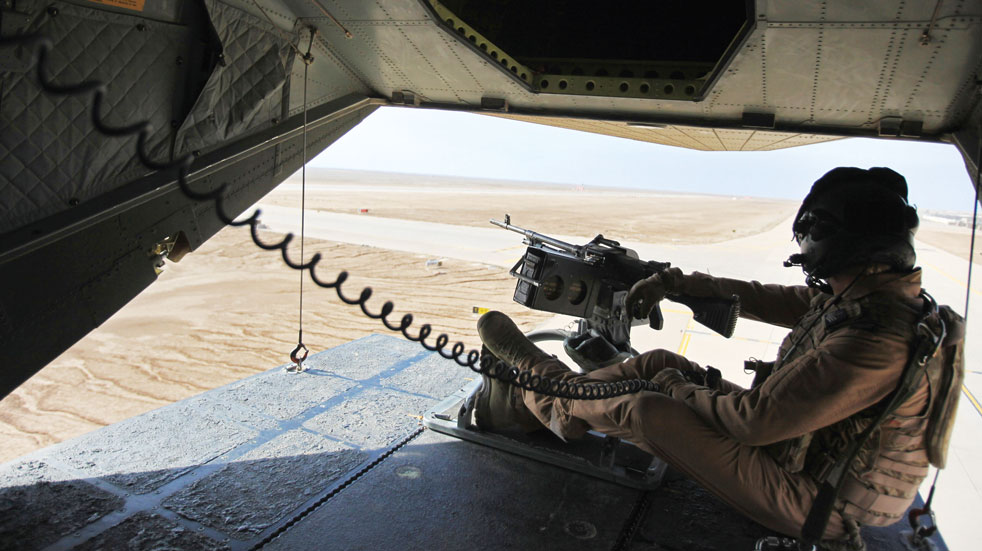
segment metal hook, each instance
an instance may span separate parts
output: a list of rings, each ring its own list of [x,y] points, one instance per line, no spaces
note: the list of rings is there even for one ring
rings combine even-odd
[[[290,354],[290,358],[294,365],[286,368],[287,371],[292,372],[300,372],[304,370],[303,363],[307,358],[309,351],[301,341],[293,350]],[[302,350],[303,352],[302,356],[298,356],[298,353]]]
[[[908,521],[912,529],[909,538],[911,544],[917,548],[924,548],[928,539],[937,532],[938,528],[934,512],[928,504],[923,508],[915,508],[910,510],[908,514]],[[930,519],[930,525],[922,525],[920,518],[928,515]]]

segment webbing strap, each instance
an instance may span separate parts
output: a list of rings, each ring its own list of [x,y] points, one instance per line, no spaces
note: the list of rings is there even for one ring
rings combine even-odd
[[[936,301],[923,290],[920,297],[924,299],[924,311],[917,323],[917,337],[908,362],[902,373],[898,384],[889,403],[866,429],[852,441],[843,454],[840,455],[824,480],[819,480],[819,490],[803,526],[801,544],[809,547],[821,540],[839,494],[847,477],[848,469],[855,459],[859,451],[872,434],[888,416],[913,394],[916,387],[914,383],[919,380],[932,356],[936,353],[945,337],[945,325],[940,315]]]

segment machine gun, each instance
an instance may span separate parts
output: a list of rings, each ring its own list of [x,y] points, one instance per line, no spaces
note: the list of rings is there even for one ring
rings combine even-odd
[[[574,245],[536,232],[512,225],[508,214],[503,221],[491,219],[492,224],[523,235],[528,250],[509,272],[518,279],[513,300],[529,308],[582,318],[578,330],[571,334],[565,334],[565,348],[582,367],[605,365],[636,353],[630,346],[630,329],[638,315],[627,311],[626,297],[634,283],[669,268],[671,263],[640,260],[636,252],[600,235],[584,245]],[[732,336],[740,309],[739,297],[734,295],[729,298],[706,298],[669,294],[666,298],[692,308],[695,320],[727,338]],[[654,329],[662,329],[664,321],[660,307],[656,305],[649,315],[649,325]]]

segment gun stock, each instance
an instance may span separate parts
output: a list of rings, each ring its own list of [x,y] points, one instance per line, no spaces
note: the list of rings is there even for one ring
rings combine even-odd
[[[733,335],[740,312],[740,303],[738,295],[733,295],[729,298],[712,298],[696,297],[685,295],[670,295],[665,297],[672,301],[688,306],[693,312],[694,320],[727,338]]]

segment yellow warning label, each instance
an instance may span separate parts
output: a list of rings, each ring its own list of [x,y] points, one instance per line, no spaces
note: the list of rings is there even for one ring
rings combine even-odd
[[[90,0],[92,2],[110,6],[142,12],[144,10],[145,0]]]
[[[490,311],[489,308],[484,308],[474,306],[476,307],[472,307],[472,312],[475,314],[484,314]]]

